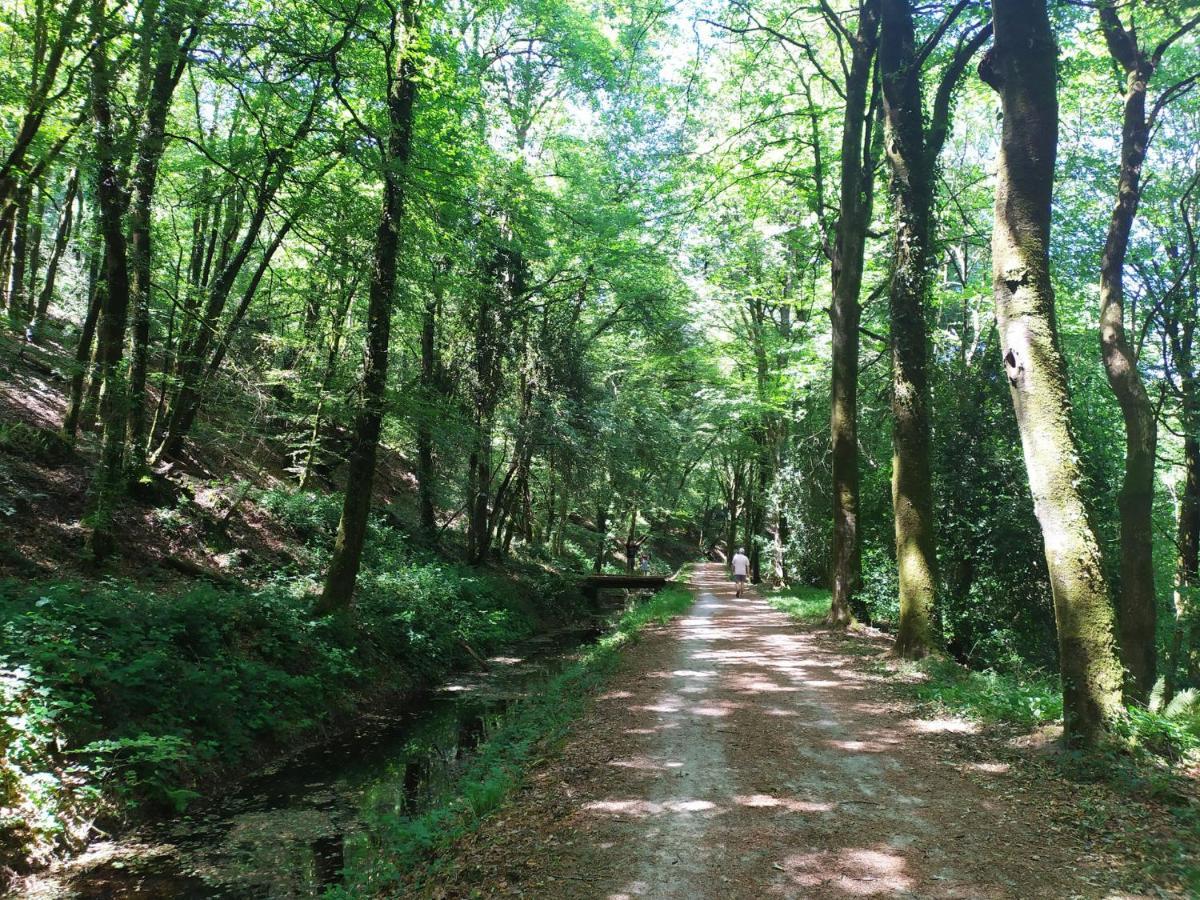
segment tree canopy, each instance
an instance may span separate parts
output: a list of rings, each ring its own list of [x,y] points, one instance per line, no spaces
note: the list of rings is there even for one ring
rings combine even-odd
[[[863,621],[897,633],[899,654],[947,653],[974,667],[1060,666],[1071,738],[1091,743],[1125,713],[1200,685],[1200,405],[1196,368],[1200,7],[1195,2],[796,0],[667,3],[654,0],[269,0],[5,0],[0,13],[0,283],[15,366],[55,374],[61,398],[46,426],[88,467],[88,490],[75,513],[85,560],[96,567],[120,555],[128,509],[155,503],[162,483],[223,446],[233,456],[259,447],[289,489],[339,497],[340,523],[303,600],[318,617],[350,613],[375,517],[390,509],[419,541],[479,566],[521,558],[580,573],[629,568],[651,546],[720,558],[745,545],[755,581],[829,586],[832,623]]]

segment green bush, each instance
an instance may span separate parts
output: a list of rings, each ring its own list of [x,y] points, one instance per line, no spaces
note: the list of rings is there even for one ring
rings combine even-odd
[[[6,812],[0,818],[0,863],[16,861],[38,848],[71,841],[87,820],[184,809],[217,772],[235,770],[266,751],[291,744],[381,691],[392,693],[430,681],[511,639],[530,633],[538,617],[552,610],[567,618],[579,596],[572,583],[552,576],[518,579],[412,555],[400,536],[376,528],[350,619],[311,619],[312,583],[282,579],[259,590],[228,591],[203,583],[177,594],[161,594],[116,581],[96,585],[0,583],[0,621],[4,650],[0,657],[0,791]],[[281,506],[300,517],[300,506]]]
[[[862,587],[854,601],[866,608],[870,624],[886,629],[892,629],[898,621],[899,615],[898,596],[899,590],[896,563],[886,553],[876,548],[867,548],[863,555],[863,580]]]
[[[69,459],[73,451],[70,442],[59,432],[53,429],[33,426],[22,422],[0,422],[0,449],[21,457],[52,466],[57,466]]]
[[[1126,739],[1131,746],[1174,761],[1180,761],[1192,754],[1200,753],[1200,693],[1193,689],[1178,693],[1169,704],[1163,705],[1152,701],[1150,710],[1132,706],[1128,711],[1128,717],[1117,724],[1117,733]]]
[[[257,492],[256,500],[262,508],[302,537],[308,539],[331,534],[336,530],[341,510],[341,497],[337,494],[290,490],[284,487]]]

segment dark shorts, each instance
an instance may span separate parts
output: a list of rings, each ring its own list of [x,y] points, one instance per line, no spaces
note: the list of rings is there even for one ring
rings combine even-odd
[[[736,574],[733,576],[735,582],[740,583],[745,583],[747,579],[747,576],[743,574]]]

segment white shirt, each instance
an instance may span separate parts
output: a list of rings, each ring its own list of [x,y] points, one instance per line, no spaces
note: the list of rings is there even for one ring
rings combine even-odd
[[[736,553],[731,560],[733,569],[734,575],[746,575],[748,571],[749,561],[748,557],[741,553]]]

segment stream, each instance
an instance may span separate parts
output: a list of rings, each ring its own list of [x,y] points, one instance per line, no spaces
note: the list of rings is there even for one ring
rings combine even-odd
[[[608,616],[523,641],[488,659],[486,668],[457,674],[402,713],[364,717],[353,731],[284,759],[247,778],[220,801],[198,805],[186,815],[150,826],[117,840],[93,843],[84,854],[26,882],[7,898],[70,898],[84,900],[229,898],[235,900],[318,897],[326,888],[340,883],[346,848],[366,838],[372,811],[393,810],[413,816],[443,797],[477,747],[491,734],[512,702],[535,692],[607,630],[620,610],[610,610]]]

